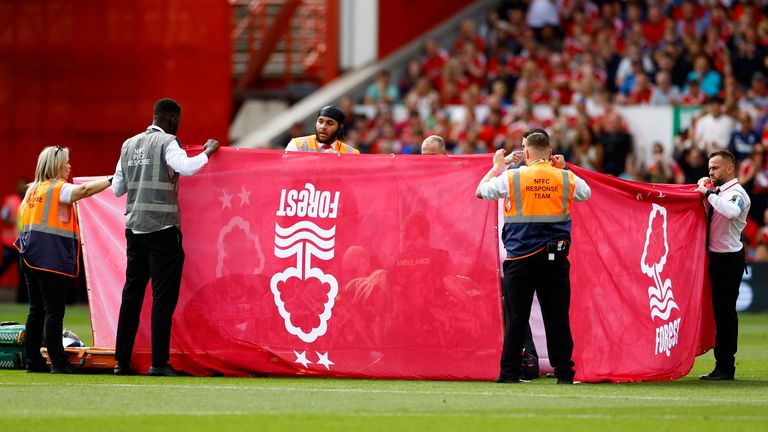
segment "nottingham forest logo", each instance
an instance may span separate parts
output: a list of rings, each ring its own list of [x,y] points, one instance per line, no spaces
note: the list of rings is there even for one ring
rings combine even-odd
[[[292,259],[292,265],[273,275],[270,282],[270,288],[280,315],[283,319],[286,330],[304,342],[312,343],[327,332],[328,326],[338,289],[338,283],[335,277],[322,269],[319,262],[331,260],[334,256],[336,222],[340,192],[317,191],[313,184],[307,182],[302,190],[282,189],[279,208],[276,213],[278,220],[275,227],[275,254],[278,258]],[[306,360],[299,362],[306,365]]]
[[[664,323],[656,328],[655,343],[655,354],[664,353],[670,357],[670,350],[677,344],[681,318],[669,320],[674,309],[680,310],[674,299],[671,280],[662,276],[662,272],[669,252],[667,231],[667,209],[656,204],[652,204],[641,262],[641,268],[644,274],[653,279],[653,284],[648,288],[649,304],[651,318],[654,322],[657,318]]]

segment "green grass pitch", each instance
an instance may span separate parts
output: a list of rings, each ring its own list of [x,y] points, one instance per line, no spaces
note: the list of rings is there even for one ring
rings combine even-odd
[[[523,385],[503,385],[486,382],[351,380],[306,378],[193,378],[117,377],[109,375],[72,375],[27,374],[22,371],[0,371],[0,431],[119,431],[123,430],[158,431],[260,431],[283,430],[332,431],[515,430],[540,432],[544,430],[603,431],[645,430],[662,431],[768,431],[768,314],[740,316],[740,349],[737,358],[737,380],[733,382],[700,382],[696,376],[711,371],[714,362],[711,352],[699,357],[689,377],[671,382],[559,386],[546,377]],[[90,344],[88,312],[84,306],[68,307],[65,325]],[[26,310],[23,306],[0,304],[0,320],[24,320]]]

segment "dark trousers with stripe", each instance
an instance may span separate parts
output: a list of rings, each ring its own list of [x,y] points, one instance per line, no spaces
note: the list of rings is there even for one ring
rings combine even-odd
[[[182,234],[178,228],[172,227],[160,231],[144,234],[135,234],[130,230],[126,230],[127,250],[126,282],[123,291],[116,338],[116,347],[115,358],[120,365],[129,365],[132,355],[146,289],[148,282],[152,280],[152,317],[151,328],[152,366],[159,367],[166,365],[169,361],[170,339],[173,314],[178,301],[183,265],[185,256],[182,246]]]
[[[716,331],[716,335],[714,353],[716,361],[716,369],[725,373],[733,374],[735,370],[735,355],[737,351],[738,321],[736,306],[740,285],[745,266],[744,250],[739,252],[729,253],[709,253],[709,274],[711,282],[713,307]]]
[[[508,318],[505,327],[504,341],[500,365],[500,377],[508,379],[519,379],[521,372],[521,355],[529,320],[534,293],[538,294],[546,334],[549,359],[559,379],[573,379],[575,373],[572,359],[573,343],[569,320],[570,286],[568,251],[567,246],[565,250],[555,253],[554,260],[550,261],[546,249],[525,258],[505,261],[503,285],[505,314]]]
[[[31,269],[22,262],[21,266],[22,274],[27,286],[29,301],[29,311],[26,322],[25,349],[26,360],[28,369],[39,369],[45,365],[45,361],[40,353],[40,349],[45,343],[53,368],[63,367],[68,364],[62,343],[62,337],[67,291],[72,287],[73,279],[70,277],[46,271]]]

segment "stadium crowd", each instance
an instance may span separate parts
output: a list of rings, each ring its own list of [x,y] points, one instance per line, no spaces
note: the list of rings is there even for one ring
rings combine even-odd
[[[693,183],[707,174],[707,153],[717,149],[730,149],[737,157],[740,181],[752,197],[750,224],[746,231],[752,260],[768,260],[768,159],[763,155],[768,141],[768,5],[751,0],[594,1],[590,0],[505,0],[480,23],[464,19],[453,45],[447,49],[428,39],[420,57],[411,59],[402,73],[380,72],[359,100],[346,95],[338,104],[346,114],[345,142],[365,153],[418,154],[423,137],[434,134],[444,137],[449,151],[455,154],[488,153],[500,148],[518,149],[524,130],[541,127],[551,133],[553,145],[568,161],[585,168],[627,179],[658,183]],[[659,143],[653,144],[651,158],[636,158],[633,137],[617,107],[628,105],[655,105],[704,107],[679,134],[671,151]],[[407,113],[401,122],[392,113],[397,107]]]

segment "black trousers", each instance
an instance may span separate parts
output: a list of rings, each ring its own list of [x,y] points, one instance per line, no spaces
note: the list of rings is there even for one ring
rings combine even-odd
[[[72,278],[58,274],[29,268],[22,260],[21,265],[22,274],[27,286],[29,302],[29,311],[26,322],[25,351],[27,367],[33,369],[45,366],[45,361],[40,353],[40,349],[44,344],[47,348],[51,363],[54,368],[64,367],[68,364],[62,342],[62,335],[67,291],[72,285]]]
[[[123,291],[116,338],[116,347],[115,358],[119,364],[128,366],[130,362],[139,325],[142,306],[148,281],[152,280],[152,319],[151,328],[152,366],[159,367],[166,365],[169,360],[170,339],[173,314],[178,301],[184,258],[181,232],[176,226],[159,231],[145,234],[135,234],[130,230],[126,230],[127,250],[126,282]]]
[[[575,373],[572,359],[573,343],[569,322],[570,288],[568,248],[556,253],[553,261],[548,260],[548,253],[544,250],[529,257],[504,261],[504,278],[503,282],[505,315],[509,318],[505,326],[504,342],[500,364],[500,377],[512,379],[519,378],[521,373],[521,354],[528,326],[534,291],[538,294],[546,334],[549,359],[558,379],[573,379]]]
[[[711,282],[713,307],[716,331],[715,347],[714,352],[716,363],[716,369],[731,374],[735,372],[735,355],[737,351],[738,321],[736,306],[741,281],[745,266],[744,249],[743,251],[732,253],[709,253],[709,274]]]

